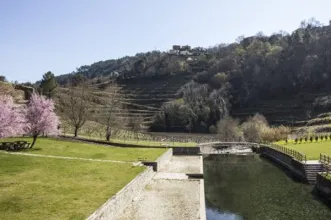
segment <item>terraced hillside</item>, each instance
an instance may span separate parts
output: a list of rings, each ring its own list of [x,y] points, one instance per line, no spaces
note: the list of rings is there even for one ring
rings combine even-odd
[[[144,120],[144,124],[147,126],[152,122],[153,118],[160,110],[161,105],[165,102],[169,101],[175,98],[176,94],[181,87],[192,79],[192,74],[179,74],[171,76],[162,76],[150,78],[137,78],[133,80],[125,80],[119,81],[119,86],[121,87],[121,91],[125,96],[124,100],[125,106],[128,110],[128,113],[122,113],[130,115],[128,117],[137,116],[141,116]],[[122,115],[121,112],[117,114]]]
[[[139,123],[143,125],[143,127],[148,128],[153,121],[157,113],[160,112],[160,108],[162,104],[175,98],[176,94],[181,87],[182,86],[191,80],[193,75],[188,73],[180,74],[164,76],[149,77],[121,80],[117,82],[118,89],[123,97],[122,99],[123,109],[117,109],[115,113],[117,117],[124,119],[124,121],[136,120],[140,120]],[[91,118],[98,117],[98,114],[103,114],[103,109],[113,93],[100,88],[102,87],[106,88],[108,84],[111,84],[111,81],[105,81],[100,84],[89,84],[87,91],[91,98],[89,105],[89,107],[92,111]],[[66,88],[59,87],[57,89],[55,101],[58,102],[66,92]]]
[[[231,113],[234,117],[238,117],[243,119],[256,113],[263,114],[268,120],[270,124],[274,125],[278,125],[282,124],[296,127],[309,126],[313,126],[315,123],[311,122],[320,117],[320,114],[330,111],[327,109],[323,109],[319,108],[318,100],[329,96],[331,92],[323,91],[325,92],[313,93],[301,93],[296,95],[279,98],[263,100],[259,100],[255,102],[245,106],[237,106],[233,108]],[[323,123],[319,124],[322,125]]]

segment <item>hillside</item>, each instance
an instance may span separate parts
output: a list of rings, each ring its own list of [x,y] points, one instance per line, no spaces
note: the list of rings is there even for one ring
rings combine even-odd
[[[302,22],[298,29],[289,34],[282,31],[269,36],[259,33],[255,36],[247,37],[239,37],[233,44],[222,44],[208,48],[192,48],[188,46],[174,45],[172,49],[164,52],[156,51],[145,53],[139,53],[134,56],[97,62],[91,65],[82,66],[72,73],[56,77],[61,86],[73,81],[76,77],[90,82],[90,86],[98,87],[110,80],[116,80],[125,98],[126,105],[130,112],[129,117],[138,115],[143,116],[147,126],[153,121],[152,131],[175,131],[208,132],[215,129],[216,122],[229,112],[233,117],[245,118],[256,113],[263,113],[271,124],[301,125],[323,113],[331,110],[330,92],[331,74],[331,25],[324,26],[314,19]]]

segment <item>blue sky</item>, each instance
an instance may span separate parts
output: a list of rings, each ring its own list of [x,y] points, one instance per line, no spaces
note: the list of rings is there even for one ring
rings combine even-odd
[[[4,75],[10,80],[17,80],[21,82],[39,80],[45,72],[51,71],[58,75],[71,72],[81,65],[87,65],[99,61],[152,50],[167,50],[174,44],[186,44],[206,47],[221,43],[231,43],[240,35],[251,36],[260,31],[267,34],[283,30],[291,32],[299,26],[302,20],[314,17],[325,25],[331,18],[330,10],[331,6],[331,0],[187,0],[168,0],[164,1],[150,0],[20,0],[0,0],[0,75]]]

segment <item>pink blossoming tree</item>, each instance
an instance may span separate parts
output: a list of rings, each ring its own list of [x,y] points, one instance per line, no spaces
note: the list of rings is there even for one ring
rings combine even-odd
[[[54,102],[50,99],[46,99],[42,96],[35,93],[31,97],[27,108],[26,117],[27,127],[26,129],[28,134],[32,135],[33,141],[30,147],[33,147],[37,139],[40,134],[53,135],[57,135],[58,133],[59,118],[54,111],[55,107],[54,106]]]
[[[12,97],[8,96],[0,96],[0,138],[2,138],[20,135],[24,133],[24,117],[15,106]]]

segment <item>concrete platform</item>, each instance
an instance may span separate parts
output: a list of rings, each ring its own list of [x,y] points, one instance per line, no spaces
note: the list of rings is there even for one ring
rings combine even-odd
[[[173,156],[169,163],[161,170],[155,174],[151,182],[145,188],[138,198],[133,200],[119,220],[200,220],[206,220],[204,192],[204,181],[199,179],[188,179],[187,173],[196,174],[203,173],[203,169],[202,156]]]
[[[164,167],[160,172],[177,173],[202,173],[201,166],[202,166],[201,161],[201,156],[173,156],[169,164]]]

